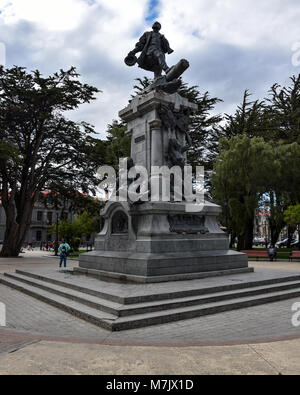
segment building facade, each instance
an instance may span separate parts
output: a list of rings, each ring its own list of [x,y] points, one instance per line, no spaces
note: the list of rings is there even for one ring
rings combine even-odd
[[[270,212],[265,210],[261,210],[256,212],[254,228],[254,235],[257,237],[269,239],[271,238],[271,233],[269,223]]]
[[[56,210],[55,209],[47,208],[41,202],[37,202],[33,210],[31,222],[30,227],[28,231],[26,236],[25,243],[31,242],[35,246],[39,246],[43,242],[49,242],[55,240],[55,235],[51,235],[50,230],[53,224],[54,224],[63,217],[65,219],[72,221],[74,217],[74,214],[67,211]],[[4,209],[0,202],[0,241],[1,243],[4,239],[6,224],[6,217]]]

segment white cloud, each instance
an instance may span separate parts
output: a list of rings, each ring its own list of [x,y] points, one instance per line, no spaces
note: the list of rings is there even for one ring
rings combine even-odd
[[[253,0],[249,2],[238,0],[190,0],[186,3],[181,0],[162,0],[161,5],[161,12],[160,17],[165,29],[179,48],[191,50],[196,50],[203,42],[210,43],[216,42],[239,46],[244,48],[278,46],[286,46],[299,39],[300,32],[299,27],[300,4],[298,0]]]
[[[137,76],[141,76],[142,71],[127,68],[123,61],[128,52],[132,49],[136,41],[136,32],[142,32],[146,27],[145,17],[148,4],[148,0],[41,0],[15,0],[7,1],[0,0],[0,36],[7,48],[7,67],[17,64],[26,67],[30,70],[38,68],[45,74],[50,74],[61,68],[65,69],[74,64],[82,75],[82,80],[96,86],[103,91],[98,100],[76,112],[75,119],[83,119],[94,124],[99,132],[103,132],[112,120],[118,118],[118,111],[127,104],[134,80]]]
[[[5,3],[3,17],[6,23],[10,24],[22,20],[36,23],[45,29],[54,30],[68,30],[76,28],[87,11],[88,3],[80,0],[53,0],[49,1],[45,0],[13,0]]]
[[[98,131],[103,132],[111,121],[118,116],[118,111],[128,103],[135,78],[152,74],[136,67],[130,68],[126,67],[123,61],[128,52],[133,48],[139,37],[146,30],[152,29],[145,20],[150,0],[0,0],[0,40],[6,45],[7,66],[18,65],[26,67],[30,70],[38,68],[45,74],[50,74],[62,68],[66,69],[72,65],[76,66],[82,75],[82,80],[96,86],[103,91],[98,100],[76,112],[76,119],[83,119],[96,125]],[[253,0],[249,2],[238,0],[161,0],[158,7],[159,19],[163,26],[162,33],[166,36],[175,52],[167,58],[170,66],[182,58],[190,59],[191,67],[184,76],[186,82],[199,85],[202,91],[210,90],[211,95],[220,97],[226,102],[217,109],[229,111],[241,100],[243,90],[248,88],[257,96],[262,98],[270,86],[275,82],[288,82],[289,75],[299,72],[292,64],[292,44],[300,41],[299,17],[300,13],[300,0]]]

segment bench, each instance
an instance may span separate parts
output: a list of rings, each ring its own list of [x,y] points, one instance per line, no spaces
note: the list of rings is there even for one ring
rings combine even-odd
[[[269,261],[269,256],[267,251],[262,251],[248,250],[244,250],[240,252],[247,254],[248,256],[248,258],[256,258],[257,261],[260,258],[267,258]],[[274,258],[275,262],[277,258],[275,256]]]
[[[292,251],[290,255],[290,262],[294,259],[300,259],[300,251]]]

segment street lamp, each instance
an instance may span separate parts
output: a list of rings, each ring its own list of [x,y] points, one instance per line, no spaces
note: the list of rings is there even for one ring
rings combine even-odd
[[[55,256],[58,256],[58,233],[59,219],[59,215],[60,214],[56,213],[56,228],[55,243]]]

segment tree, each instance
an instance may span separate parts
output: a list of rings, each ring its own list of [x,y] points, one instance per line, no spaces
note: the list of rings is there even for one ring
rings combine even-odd
[[[127,130],[127,125],[122,121],[114,120],[112,124],[108,125],[107,134],[107,139],[105,142],[106,146],[105,159],[105,164],[113,167],[118,170],[119,165],[119,161],[121,158],[130,157],[131,151],[131,139],[130,135],[126,134]]]
[[[285,212],[284,214],[285,220],[288,225],[293,226],[296,228],[298,228],[298,242],[300,242],[300,204],[299,204],[295,206],[290,206]],[[300,243],[299,245],[299,251],[300,249]]]
[[[265,99],[266,104],[264,112],[264,118],[265,126],[262,135],[266,141],[272,142],[276,142],[276,161],[280,164],[279,168],[279,172],[274,179],[274,184],[271,190],[266,195],[269,202],[271,216],[270,217],[270,224],[272,243],[275,244],[282,229],[286,224],[284,217],[284,212],[290,205],[294,205],[300,202],[300,195],[299,184],[300,180],[299,167],[300,122],[300,74],[298,77],[294,76],[290,77],[291,85],[287,87],[283,87],[278,84],[274,84],[270,89],[268,98]],[[291,241],[291,237],[295,230],[294,225],[289,225],[289,245]]]
[[[127,133],[127,125],[122,121],[115,120],[107,126],[106,135],[107,133],[106,139],[98,140],[93,154],[97,159],[102,158],[102,163],[108,166],[113,166],[117,171],[119,167],[119,160],[122,158],[129,157],[131,152],[131,138]]]
[[[285,212],[285,218],[286,222],[290,225],[298,226],[300,223],[300,204],[295,206],[290,206]]]
[[[236,110],[234,115],[225,114],[225,126],[219,125],[219,135],[226,138],[231,138],[241,134],[245,134],[249,137],[257,137],[262,136],[262,132],[265,127],[265,105],[264,101],[250,101],[249,99],[251,95],[248,90],[245,90],[242,103],[238,106]]]
[[[276,83],[271,88],[269,92],[269,96],[265,101],[269,104],[266,108],[266,119],[268,123],[267,133],[265,134],[265,138],[270,140],[271,139],[282,140],[287,143],[291,143],[295,142],[300,143],[300,73],[297,77],[293,76],[290,78],[291,82],[291,86],[287,87],[283,87]]]
[[[96,150],[97,141],[87,135],[95,132],[92,126],[85,122],[76,123],[64,116],[64,112],[77,109],[80,104],[88,103],[95,99],[98,88],[79,82],[79,75],[73,67],[66,71],[62,70],[44,79],[38,70],[28,73],[25,68],[17,67],[6,69],[0,66],[0,128],[1,146],[9,147],[5,155],[1,154],[0,159],[1,198],[6,215],[6,229],[3,247],[1,253],[1,257],[18,256],[25,239],[26,233],[30,224],[33,208],[41,190],[48,189],[61,194],[92,191],[96,182],[95,171],[100,165],[101,159],[92,154]]]
[[[272,147],[261,138],[255,137],[251,138],[245,134],[241,134],[229,139],[222,138],[220,142],[220,154],[214,167],[214,173],[212,177],[212,193],[216,203],[220,204],[223,210],[221,218],[223,225],[227,227],[229,233],[234,237],[238,237],[238,250],[252,249],[254,221],[255,213],[259,201],[271,181],[270,176],[274,170],[274,156]]]
[[[284,226],[288,225],[292,228],[288,231],[291,235],[295,229],[292,224],[287,224],[285,220],[285,212],[290,205],[296,205],[300,200],[300,145],[296,143],[289,144],[282,140],[276,143],[272,142],[268,143],[273,146],[274,156],[274,168],[272,172],[269,176],[272,181],[269,185],[269,188],[264,195],[264,200],[270,211],[269,223],[271,232],[271,242],[275,245]]]
[[[0,144],[0,160],[4,161],[8,161],[12,159],[17,160],[18,156],[18,153],[14,146],[7,141],[2,141]]]
[[[275,165],[269,177],[273,182],[268,184],[270,189],[265,191],[261,200],[261,205],[266,206],[270,213],[269,221],[272,243],[276,243],[282,229],[286,224],[284,218],[284,212],[290,204],[296,204],[300,196],[299,191],[299,181],[298,159],[299,155],[298,151],[298,147],[300,132],[299,128],[300,120],[300,78],[292,77],[292,85],[289,87],[281,87],[276,83],[269,92],[269,97],[262,101],[251,101],[249,92],[245,90],[243,100],[241,105],[239,105],[234,115],[225,115],[226,124],[219,127],[219,134],[229,139],[240,134],[246,134],[249,138],[257,137],[261,137],[273,147]]]
[[[213,165],[216,159],[218,152],[217,150],[218,142],[221,137],[220,131],[218,127],[222,120],[222,116],[218,114],[213,114],[216,105],[223,100],[216,97],[211,97],[209,92],[201,93],[198,86],[194,86],[190,87],[184,83],[178,93],[189,100],[189,101],[198,105],[198,111],[191,117],[190,134],[193,144],[188,151],[188,163],[195,168],[197,166],[204,166],[206,171],[209,171],[213,169]]]
[[[74,221],[62,220],[58,226],[58,230],[59,238],[67,240],[70,244],[72,250],[77,250],[80,244],[82,235],[85,235],[88,239],[93,233],[98,231],[98,225],[94,218],[87,212],[83,212],[80,214],[76,215]],[[56,234],[56,224],[54,224],[51,230],[51,234]]]

